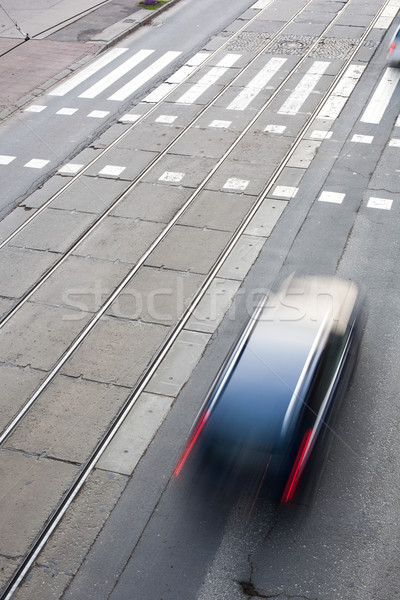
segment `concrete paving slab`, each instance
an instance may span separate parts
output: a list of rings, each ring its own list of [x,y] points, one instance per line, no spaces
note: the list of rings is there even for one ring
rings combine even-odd
[[[0,466],[3,493],[0,502],[0,508],[2,516],[0,523],[1,550],[3,555],[10,557],[19,557],[25,554],[37,533],[44,524],[59,499],[66,490],[78,472],[77,466],[36,456],[31,456],[2,448],[0,452],[1,459]],[[42,493],[44,488],[47,494]]]
[[[135,149],[133,150],[121,149],[114,147],[103,157],[99,158],[99,160],[86,171],[87,175],[117,178],[131,181],[137,177],[142,171],[156,156],[156,152],[143,151]],[[111,174],[106,174],[104,170],[109,165],[121,167],[122,169],[121,173],[116,175]],[[79,162],[77,157],[76,162]]]
[[[196,126],[202,128],[211,127],[215,121],[227,122],[226,128],[227,130],[241,133],[246,125],[247,125],[256,112],[251,110],[251,108],[245,111],[226,111],[226,103],[222,106],[211,106],[199,119],[196,124]]]
[[[214,333],[231,305],[232,301],[240,286],[240,282],[221,278],[214,279],[205,295],[198,305],[193,314],[186,324],[185,329],[193,331],[197,331],[207,333]]]
[[[55,175],[49,179],[36,190],[26,198],[20,206],[24,208],[37,208],[41,206],[52,196],[69,182],[63,177],[59,175]],[[27,216],[30,217],[31,213],[27,211]]]
[[[292,144],[292,139],[285,136],[281,136],[273,138],[264,133],[249,131],[243,138],[240,143],[230,154],[230,160],[243,162],[247,161],[253,165],[259,165],[263,168],[265,175],[265,180],[272,173],[275,167],[279,164],[283,157]]]
[[[198,107],[194,105],[180,105],[169,103],[169,98],[153,111],[147,118],[149,122],[153,122],[160,126],[160,129],[172,127],[177,128],[182,128],[188,125],[198,115]],[[149,103],[142,101],[141,103],[134,107],[133,113],[146,113],[149,109]],[[160,117],[162,121],[164,116],[176,117],[172,122],[172,124],[159,121]]]
[[[127,475],[131,475],[168,413],[174,398],[150,393],[144,392],[139,397],[125,420],[98,462],[96,468]]]
[[[244,232],[245,234],[260,237],[269,237],[273,229],[286,207],[288,203],[287,201],[271,199],[272,198],[266,198],[261,205],[247,227]]]
[[[5,246],[2,251],[0,258],[0,295],[9,298],[20,298],[54,262],[56,257],[48,252],[19,248],[10,246]]]
[[[7,299],[3,298],[0,298],[0,319],[2,319],[6,314],[13,306],[15,301]]]
[[[73,310],[33,304],[28,301],[2,329],[2,334],[0,340],[0,362],[23,366],[30,366],[35,369],[50,370],[58,358],[62,355],[66,348],[73,340],[92,315],[79,313]],[[79,320],[75,319],[79,314]]]
[[[4,587],[13,574],[19,563],[19,559],[14,559],[0,555],[0,588]]]
[[[206,274],[210,269],[230,238],[230,234],[214,230],[199,229],[194,227],[189,227],[181,225],[176,225],[167,235],[164,239],[150,256],[146,263],[149,266],[161,267],[181,271],[188,271]]]
[[[297,147],[295,151],[287,163],[288,168],[289,167],[305,169],[308,168],[315,156],[321,144],[321,141],[302,140]]]
[[[118,150],[129,150],[130,152],[140,150],[148,152],[159,152],[163,150],[168,143],[175,139],[180,132],[181,128],[173,127],[166,127],[156,123],[142,123],[139,128],[135,128],[122,139],[115,147]],[[99,144],[95,144],[96,147],[101,147],[107,140],[107,138],[101,139],[100,137]]]
[[[204,279],[203,276],[191,273],[184,273],[176,271],[142,267],[116,300],[110,307],[107,314],[120,318],[138,320],[145,322],[162,324],[166,326],[173,326],[182,315],[194,296]]]
[[[32,297],[30,301],[34,302],[75,309],[77,320],[80,316],[80,311],[89,312],[94,312],[98,310],[121,281],[127,273],[130,267],[125,263],[114,263],[82,257],[70,256],[57,270],[50,279],[46,281]]]
[[[227,191],[239,194],[243,193],[244,190],[231,188],[228,189],[224,187],[229,179],[234,178],[248,182],[245,191],[246,195],[259,195],[263,190],[271,170],[269,165],[252,164],[229,158],[224,163],[206,184],[206,189],[212,190]],[[265,157],[266,161],[268,157]]]
[[[243,194],[240,195],[226,192],[220,192],[207,190],[203,190],[195,199],[191,205],[185,212],[179,221],[180,224],[198,227],[206,227],[210,229],[215,229],[233,232],[240,223],[251,207],[254,202],[254,197]]]
[[[29,573],[21,585],[13,596],[13,600],[30,600],[33,598],[39,598],[43,600],[57,599],[61,597],[64,591],[72,579],[72,574],[60,572],[54,565],[46,565],[46,567],[38,567],[36,564]]]
[[[2,432],[14,416],[21,408],[39,385],[45,376],[45,372],[35,370],[28,367],[22,368],[4,364],[0,364],[0,377],[2,392],[0,404],[0,428]]]
[[[127,262],[134,264],[142,255],[156,238],[163,228],[162,224],[145,221],[132,220],[112,216],[114,217],[106,217],[103,221],[94,231],[88,239],[78,246],[73,255],[95,258],[102,260]]]
[[[67,363],[64,368],[64,373],[76,377],[81,376],[86,379],[123,386],[133,387],[162,342],[168,333],[168,328],[160,325],[138,322],[124,321],[109,317],[107,321],[100,321],[91,333]],[[97,349],[93,354],[93,347]]]
[[[153,167],[151,171],[143,177],[143,181],[148,182],[159,182],[160,178],[167,172],[180,173],[184,174],[183,178],[175,184],[193,188],[197,188],[214,166],[215,160],[208,158],[189,157],[178,155],[172,153],[168,153]],[[174,185],[171,181],[168,185]]]
[[[48,250],[52,252],[64,252],[90,225],[94,220],[94,216],[88,213],[80,213],[69,211],[63,211],[62,216],[59,210],[55,210],[49,206],[43,212],[18,234],[13,239],[10,243],[12,247],[26,248],[38,250]]]
[[[187,135],[182,138],[173,146],[173,153],[189,156],[209,157],[217,159],[221,158],[224,154],[231,146],[237,138],[237,134],[232,131],[215,128],[202,128],[196,127],[191,129],[190,136]]]
[[[179,334],[178,338],[147,386],[145,391],[153,393],[176,397],[184,385],[188,380],[193,370],[200,359],[211,336],[207,333],[184,330]]]
[[[249,270],[260,252],[265,242],[265,238],[261,237],[242,235],[224,264],[218,272],[218,277],[230,279],[243,280]]]
[[[107,147],[117,140],[125,131],[131,127],[132,123],[128,122],[122,122],[118,121],[118,122],[114,124],[109,127],[97,138],[92,142],[91,147],[97,149],[103,149]],[[136,106],[135,109],[136,112]]]
[[[61,460],[75,462],[83,464],[89,457],[91,453],[104,434],[128,395],[127,389],[88,381],[84,381],[58,375],[38,399],[16,431],[7,439],[7,447],[22,450],[29,453],[39,452],[44,455]]]
[[[30,215],[30,210],[25,207],[17,207],[6,217],[0,221],[0,240],[4,240],[20,226]]]
[[[189,188],[178,186],[166,186],[161,184],[141,182],[132,189],[111,213],[112,215],[134,219],[154,221],[161,223],[167,223],[173,218],[176,213],[188,199],[193,191]]]
[[[51,204],[52,208],[99,214],[103,213],[129,186],[129,182],[121,180],[89,177],[84,175],[77,180],[56,199]]]

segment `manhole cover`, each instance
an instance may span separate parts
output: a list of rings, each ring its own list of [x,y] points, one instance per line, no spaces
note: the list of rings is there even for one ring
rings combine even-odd
[[[287,35],[279,37],[270,49],[268,49],[268,53],[284,54],[291,55],[302,55],[307,51],[317,38],[313,36],[303,36]]]

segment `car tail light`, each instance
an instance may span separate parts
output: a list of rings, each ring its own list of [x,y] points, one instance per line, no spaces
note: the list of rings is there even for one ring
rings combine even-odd
[[[210,412],[208,409],[202,416],[199,421],[194,430],[187,444],[177,465],[173,473],[173,476],[178,476],[193,447],[195,444],[205,424],[205,423],[209,416]]]
[[[282,498],[282,503],[287,503],[292,500],[302,472],[307,451],[308,451],[308,444],[312,433],[312,429],[309,429],[304,436],[302,441],[297,455],[288,480],[286,484],[284,492]]]
[[[396,42],[394,41],[391,45],[389,49],[388,54],[389,54],[393,53],[396,47]]]

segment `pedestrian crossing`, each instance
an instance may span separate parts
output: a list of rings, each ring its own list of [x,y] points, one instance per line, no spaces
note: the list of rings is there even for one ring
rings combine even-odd
[[[142,49],[129,56],[129,48],[116,48],[109,51],[85,68],[48,92],[49,96],[66,97],[70,99],[73,92],[77,94],[69,104],[58,109],[55,114],[67,117],[85,109],[80,100],[98,99],[102,106],[87,112],[86,117],[101,119],[110,115],[113,107],[105,106],[106,102],[123,102],[141,89],[163,70],[178,60],[182,53],[178,51],[169,51],[158,57],[154,49]],[[214,66],[209,67],[205,64],[212,53],[206,50],[196,54],[140,101],[150,104],[158,103],[168,96],[168,103],[179,105],[191,105],[202,102],[202,98],[232,69],[231,75],[235,82],[236,95],[232,100],[232,92],[226,96],[229,100],[224,108],[228,111],[245,111],[267,87],[278,76],[282,79],[289,70],[287,57],[267,57],[255,75],[252,68],[251,79],[246,81],[246,71],[238,78],[237,64],[242,54],[226,52]],[[329,71],[331,61],[314,60],[283,103],[275,109],[277,114],[289,117],[298,115],[303,110],[308,100],[322,93],[318,88],[321,80]],[[332,121],[338,117],[365,70],[365,65],[351,64],[346,70],[321,108],[317,118]],[[392,97],[400,78],[400,69],[387,68],[360,119],[364,123],[379,124]],[[25,112],[40,113],[47,108],[46,104],[35,103],[26,108]],[[101,70],[119,59],[123,61],[110,72],[101,77]],[[190,76],[199,69],[199,78],[195,83],[190,83]],[[183,93],[171,95],[182,83],[185,87]],[[132,79],[122,81],[133,71]],[[121,81],[122,85],[117,89],[111,89]],[[93,76],[100,75],[98,80],[93,82]],[[223,106],[223,101],[220,97],[218,106]],[[133,72],[140,67],[145,67],[139,72]]]

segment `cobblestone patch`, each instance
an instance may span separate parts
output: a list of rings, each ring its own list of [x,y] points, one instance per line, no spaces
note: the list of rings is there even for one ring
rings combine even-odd
[[[233,40],[227,45],[226,49],[228,52],[235,51],[247,51],[249,52],[256,51],[268,42],[271,38],[271,36],[267,34],[258,32],[242,32]],[[233,33],[227,31],[220,34],[221,37],[230,37]]]

